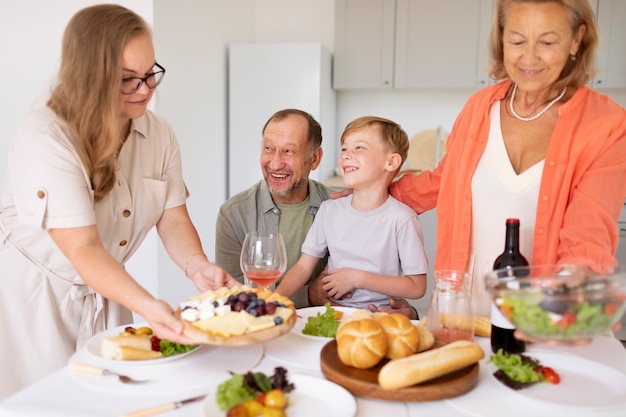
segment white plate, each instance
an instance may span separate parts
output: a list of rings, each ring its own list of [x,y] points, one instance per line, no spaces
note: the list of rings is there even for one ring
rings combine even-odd
[[[306,417],[351,417],[355,416],[357,408],[355,398],[344,388],[328,380],[311,376],[295,374],[287,374],[288,379],[295,384],[295,390],[288,394],[291,404],[287,409],[287,415],[291,416]],[[225,415],[226,411],[221,411],[217,405],[216,400],[216,395],[217,385],[210,389],[204,403],[204,408],[205,416],[210,417]]]
[[[71,376],[83,383],[97,389],[117,393],[121,392],[136,394],[159,394],[170,395],[178,393],[205,392],[209,386],[223,380],[229,376],[230,372],[243,373],[257,366],[263,355],[263,349],[261,345],[238,346],[215,346],[203,345],[194,355],[186,356],[180,360],[163,363],[157,363],[150,361],[152,365],[140,366],[129,366],[129,361],[108,361],[104,359],[95,357],[84,349],[76,353],[70,358],[70,362],[85,363],[101,367],[124,374],[136,379],[150,381],[142,384],[123,384],[116,376],[105,376],[71,372]]]
[[[324,314],[326,310],[326,306],[318,306],[314,307],[310,307],[298,309],[296,310],[298,318],[295,325],[291,330],[294,334],[314,341],[326,343],[332,339],[332,338],[321,336],[316,336],[304,334],[302,332],[307,322],[309,317],[319,314]],[[358,309],[345,307],[333,306],[333,309],[343,312],[342,319],[348,317]]]
[[[595,409],[612,408],[626,405],[626,375],[603,364],[580,357],[569,355],[536,352],[528,354],[539,360],[543,366],[551,367],[559,374],[561,379],[559,384],[539,383],[521,390],[512,390],[496,380],[493,374],[495,368],[491,363],[492,368],[491,377],[504,389],[509,390],[533,400],[569,407]]]
[[[134,323],[117,327],[113,329],[109,329],[94,336],[89,339],[86,344],[86,348],[89,353],[101,359],[117,363],[122,363],[134,365],[143,365],[160,363],[159,364],[182,358],[196,351],[200,348],[200,345],[189,351],[180,354],[176,354],[169,356],[146,360],[112,360],[104,358],[101,353],[101,346],[104,339],[110,337],[118,336],[128,326],[136,328],[143,327],[149,327],[148,323]]]

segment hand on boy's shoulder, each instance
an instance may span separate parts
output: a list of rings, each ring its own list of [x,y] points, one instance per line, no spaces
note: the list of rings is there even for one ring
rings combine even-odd
[[[342,197],[348,196],[348,195],[352,194],[352,189],[350,188],[346,188],[333,193],[329,194],[329,197],[332,199],[336,199]]]

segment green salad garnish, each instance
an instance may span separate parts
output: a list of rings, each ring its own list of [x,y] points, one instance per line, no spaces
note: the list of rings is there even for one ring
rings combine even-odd
[[[335,310],[331,307],[330,303],[325,303],[325,312],[322,314],[318,312],[315,316],[310,316],[302,331],[303,334],[315,336],[320,336],[334,338],[340,323],[335,320]]]
[[[173,342],[166,340],[160,340],[159,344],[160,350],[164,357],[173,356],[171,355],[185,353],[192,350],[198,346],[196,345],[186,345]]]
[[[586,335],[592,336],[598,333],[598,329],[608,329],[613,319],[612,315],[608,315],[603,303],[593,303],[586,301],[579,305],[571,303],[565,311],[554,312],[547,309],[542,303],[533,304],[525,300],[513,298],[505,298],[502,305],[510,309],[511,320],[520,331],[532,336],[543,335],[556,337],[567,340]]]
[[[524,384],[541,382],[545,379],[541,373],[536,371],[541,365],[539,362],[525,355],[513,354],[507,354],[501,349],[499,349],[496,354],[491,355],[490,360],[492,363],[512,380]]]
[[[287,393],[292,392],[296,386],[287,379],[287,370],[280,366],[275,368],[274,373],[270,377],[262,372],[255,372],[249,371],[243,374],[231,373],[231,378],[225,381],[218,386],[216,394],[216,401],[219,408],[223,411],[229,410],[233,407],[248,400],[254,400],[261,394],[267,393],[275,389],[279,389]]]

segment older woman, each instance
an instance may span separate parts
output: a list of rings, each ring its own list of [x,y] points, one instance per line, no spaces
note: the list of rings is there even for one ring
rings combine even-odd
[[[505,218],[515,217],[521,220],[521,250],[531,264],[580,263],[615,263],[614,254],[618,244],[617,220],[626,196],[626,111],[606,96],[584,86],[593,76],[598,34],[593,12],[587,0],[498,0],[491,36],[492,78],[501,81],[474,94],[465,105],[449,135],[445,157],[435,169],[415,175],[405,175],[391,186],[392,195],[410,206],[418,213],[437,207],[438,229],[435,269],[455,269],[471,271],[474,281],[475,313],[489,315],[489,299],[485,296],[482,279],[504,247]]]
[[[59,76],[46,107],[33,112],[19,128],[10,150],[7,180],[0,203],[0,335],[16,349],[7,346],[0,358],[3,376],[0,383],[0,398],[67,364],[69,357],[95,332],[132,321],[131,309],[145,318],[160,338],[191,344],[190,339],[182,335],[183,326],[167,303],[154,298],[125,271],[123,265],[137,249],[150,229],[155,226],[170,256],[200,290],[237,284],[224,270],[209,262],[203,252],[199,238],[186,209],[187,192],[182,176],[180,152],[172,129],[164,120],[146,109],[155,89],[164,77],[165,69],[156,62],[150,31],[145,22],[133,12],[117,5],[100,5],[83,9],[74,15],[65,30]]]

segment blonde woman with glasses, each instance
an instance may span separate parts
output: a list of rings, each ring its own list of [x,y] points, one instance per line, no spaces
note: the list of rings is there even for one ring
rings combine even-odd
[[[131,310],[144,317],[160,338],[185,343],[193,342],[182,334],[183,326],[174,316],[172,307],[148,293],[124,270],[124,265],[138,248],[149,231],[155,226],[168,254],[200,291],[237,284],[223,269],[208,261],[186,207],[187,190],[182,175],[179,146],[171,127],[160,117],[147,110],[147,104],[167,71],[156,60],[150,30],[145,21],[129,10],[117,5],[97,5],[80,10],[72,17],[63,35],[61,65],[57,80],[46,106],[30,114],[17,130],[8,155],[8,170],[0,201],[0,333],[9,345],[0,356],[0,368],[3,374],[0,384],[0,399],[67,364],[68,359],[91,336],[106,329],[132,322]]]

